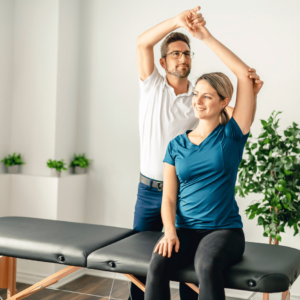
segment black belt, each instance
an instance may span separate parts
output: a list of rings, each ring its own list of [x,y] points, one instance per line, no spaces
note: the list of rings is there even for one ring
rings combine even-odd
[[[151,188],[152,187],[156,188],[160,191],[164,190],[163,189],[163,181],[159,181],[148,178],[144,176],[141,173],[140,176],[140,182],[141,182],[146,185],[150,186],[151,179],[152,180]]]

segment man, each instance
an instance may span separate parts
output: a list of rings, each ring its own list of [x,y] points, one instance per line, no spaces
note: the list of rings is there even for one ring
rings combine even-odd
[[[160,211],[161,207],[163,184],[163,161],[168,143],[175,137],[189,129],[193,129],[197,126],[198,122],[194,115],[192,101],[194,86],[188,79],[191,68],[193,53],[190,48],[190,42],[188,36],[177,32],[169,33],[181,27],[192,33],[192,29],[187,25],[187,18],[197,26],[203,26],[207,23],[199,12],[200,6],[194,9],[185,11],[173,18],[163,22],[150,29],[137,38],[137,56],[140,91],[139,123],[141,155],[140,168],[141,172],[134,218],[134,229],[138,231],[162,231],[163,226]],[[166,72],[166,76],[160,75],[154,63],[153,47],[167,35],[169,34],[162,43],[160,63]],[[184,283],[180,285],[180,296],[182,300],[198,300],[198,295]],[[131,288],[132,300],[144,300],[144,293],[132,283]],[[252,68],[248,75],[260,82],[259,77]],[[232,116],[233,108],[228,106],[226,110],[230,118]],[[139,277],[138,279],[145,283],[145,278]],[[252,115],[254,120],[255,108]]]

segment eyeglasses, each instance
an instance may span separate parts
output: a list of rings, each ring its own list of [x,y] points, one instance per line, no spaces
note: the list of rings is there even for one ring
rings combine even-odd
[[[175,59],[179,59],[183,56],[181,55],[184,54],[186,59],[192,59],[194,56],[194,52],[187,51],[183,52],[179,51],[173,51],[161,57],[165,58],[168,54],[169,55],[173,56],[171,57]]]

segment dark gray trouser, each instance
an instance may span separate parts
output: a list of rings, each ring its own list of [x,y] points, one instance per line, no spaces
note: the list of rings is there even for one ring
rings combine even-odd
[[[197,230],[193,229],[188,229],[176,228],[180,244],[179,252],[177,253],[173,250],[171,258],[164,257],[156,253],[152,254],[150,265],[147,276],[145,300],[170,300],[170,294],[169,279],[172,273],[176,271],[177,269],[186,265],[194,260],[194,264],[200,288],[199,300],[225,300],[225,296],[222,272],[227,268],[240,260],[244,252],[245,246],[245,241],[244,234],[242,229]]]

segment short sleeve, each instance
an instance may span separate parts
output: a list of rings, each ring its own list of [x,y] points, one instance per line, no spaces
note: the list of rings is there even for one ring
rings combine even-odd
[[[250,133],[250,132],[244,135],[242,131],[236,121],[232,116],[231,118],[227,124],[226,123],[224,133],[226,137],[236,141],[246,141]]]
[[[143,82],[139,76],[139,81],[140,91],[143,93],[147,93],[145,92],[151,91],[152,88],[156,87],[159,83],[163,82],[163,77],[159,72],[156,66],[154,64],[154,69],[151,75],[148,77],[147,77]]]
[[[173,141],[169,142],[163,162],[165,162],[171,165],[175,166],[175,159],[173,146],[172,142]]]

